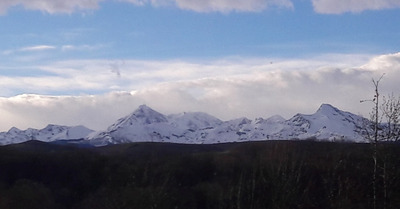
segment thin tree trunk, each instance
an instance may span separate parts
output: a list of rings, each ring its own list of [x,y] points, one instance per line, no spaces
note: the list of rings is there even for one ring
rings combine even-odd
[[[241,193],[242,185],[243,175],[243,171],[242,171],[240,176],[238,188],[237,197],[237,207],[235,208],[240,209],[241,207],[240,208],[241,203]]]
[[[376,209],[377,203],[377,186],[376,182],[377,176],[377,145],[378,144],[374,143],[374,151],[373,158],[374,162],[373,177],[373,205],[374,209]]]

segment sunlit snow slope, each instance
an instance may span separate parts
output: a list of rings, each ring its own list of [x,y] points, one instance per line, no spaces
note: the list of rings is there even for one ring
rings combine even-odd
[[[336,141],[343,141],[364,142],[365,138],[362,133],[369,121],[366,119],[349,112],[342,111],[328,104],[324,104],[312,115],[298,114],[287,120],[278,115],[266,119],[262,118],[257,118],[253,120],[246,118],[240,118],[228,121],[222,121],[210,115],[200,112],[191,112],[169,115],[164,115],[156,111],[145,105],[141,105],[139,108],[129,115],[120,119],[110,126],[104,131],[95,132],[82,126],[73,127],[54,125],[50,125],[40,130],[34,129],[20,130],[16,128],[12,128],[7,132],[0,133],[0,145],[19,143],[31,140],[37,140],[47,142],[51,142],[60,140],[97,146],[101,146],[112,144],[135,142],[165,142],[178,143],[207,144],[231,142],[256,141],[265,140],[302,140],[306,139]]]
[[[364,138],[361,132],[364,126],[369,121],[364,118],[351,113],[342,111],[328,104],[323,104],[316,113],[310,115],[298,114],[288,120],[277,115],[267,119],[259,118],[252,120],[245,118],[241,118],[228,121],[222,121],[205,113],[198,112],[177,114],[166,116],[156,111],[145,105],[141,106],[131,114],[119,120],[105,131],[97,132],[93,133],[86,138],[86,141],[97,146],[112,144],[132,142],[161,142],[207,144],[229,142],[272,140],[309,139],[336,141],[348,141],[363,142]]]

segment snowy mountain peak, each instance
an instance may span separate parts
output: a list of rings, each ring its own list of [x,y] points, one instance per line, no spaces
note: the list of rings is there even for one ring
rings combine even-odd
[[[363,136],[360,129],[365,123],[366,119],[349,112],[342,111],[335,107],[331,105],[327,104],[322,104],[315,114],[308,115],[298,114],[292,118],[288,124],[293,127],[299,127],[292,130],[298,138],[310,138],[314,137],[318,139],[335,140],[344,140],[355,141],[359,142],[364,140]]]
[[[229,124],[234,126],[235,127],[239,127],[247,124],[251,124],[252,120],[249,119],[245,117],[241,117],[243,118],[239,118],[237,119],[231,120],[225,123],[229,123]]]
[[[99,146],[121,143],[136,142],[165,142],[193,144],[203,143],[207,144],[249,141],[272,140],[307,139],[328,140],[332,141],[343,140],[361,142],[366,142],[361,130],[369,121],[362,117],[348,112],[342,111],[335,107],[329,104],[322,104],[314,114],[298,114],[287,120],[277,114],[267,119],[257,118],[253,121],[247,118],[240,118],[227,121],[222,121],[206,113],[200,112],[188,112],[166,116],[145,105],[141,105],[132,113],[118,120],[105,131],[94,132],[82,126],[70,127],[66,126],[50,125],[40,130],[33,129],[21,130],[17,128],[12,128],[7,132],[0,133],[0,145],[23,142],[34,139],[49,142],[62,139],[75,139],[86,138],[81,142]]]
[[[285,118],[284,118],[280,115],[274,115],[270,117],[265,120],[267,123],[280,123],[286,121]]]
[[[12,129],[11,127],[7,133],[12,134],[20,133],[21,131],[21,130],[15,127],[12,127]]]
[[[112,143],[120,143],[144,141],[161,142],[188,143],[203,143],[210,144],[214,143],[263,140],[278,140],[305,139],[314,138],[320,140],[345,140],[361,142],[365,139],[360,133],[359,128],[363,123],[363,118],[348,112],[342,111],[331,105],[327,104],[322,104],[318,110],[313,114],[309,115],[301,114],[297,114],[287,121],[281,116],[275,115],[267,119],[257,118],[253,121],[246,118],[240,118],[228,121],[222,121],[205,113],[198,112],[192,113],[185,113],[170,115],[166,117],[146,106],[141,106],[133,113],[125,118],[120,119],[117,123],[104,132],[100,132],[95,135],[91,135],[86,139],[97,145],[104,145]]]
[[[145,105],[140,105],[137,110],[136,110],[131,114],[131,118],[137,119],[136,120],[137,122],[141,122],[143,124],[149,124],[154,123],[167,122],[167,118],[162,114]]]
[[[42,131],[53,132],[60,132],[66,129],[68,127],[51,124],[48,124],[45,128],[42,129]]]
[[[223,122],[217,118],[206,113],[200,112],[186,112],[181,114],[176,114],[168,116],[168,118],[172,125],[176,127],[188,128],[193,130],[210,127],[215,126]]]
[[[31,128],[25,130],[21,130],[15,127],[11,128],[8,132],[4,132],[0,133],[0,145],[19,143],[31,140],[37,140],[45,142],[50,142],[58,140],[71,140],[82,139],[94,131],[82,126],[72,126],[74,127],[54,125],[51,124],[40,130]]]
[[[140,125],[157,123],[166,122],[168,121],[166,117],[162,114],[156,111],[145,105],[140,105],[134,112],[127,116],[119,119],[115,124],[111,125],[108,129],[108,131],[114,131],[117,129],[136,125]]]
[[[329,104],[322,104],[317,111],[316,114],[327,115],[332,115],[332,114],[334,115],[339,113],[342,112],[342,111],[335,107]]]
[[[153,109],[148,106],[144,104],[140,105],[135,111],[136,112],[150,112],[155,111]]]

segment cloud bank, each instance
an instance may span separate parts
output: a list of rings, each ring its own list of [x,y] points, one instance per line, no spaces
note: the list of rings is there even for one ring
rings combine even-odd
[[[111,92],[94,95],[86,94],[70,96],[47,96],[35,94],[26,94],[9,97],[0,97],[0,113],[2,117],[0,124],[0,130],[4,131],[14,126],[23,129],[30,127],[41,128],[50,123],[68,125],[84,125],[97,130],[104,129],[120,117],[124,116],[135,110],[140,104],[146,104],[163,113],[168,114],[186,111],[203,111],[225,120],[244,116],[253,119],[257,117],[267,117],[278,114],[288,118],[299,112],[304,113],[313,113],[321,103],[329,103],[341,109],[361,114],[367,117],[372,105],[366,103],[360,104],[359,100],[372,98],[373,94],[372,78],[377,78],[386,73],[381,84],[382,94],[393,92],[399,96],[400,82],[400,53],[372,57],[365,55],[331,55],[299,60],[269,59],[247,59],[233,58],[221,60],[191,62],[179,61],[144,61],[132,60],[118,61],[96,60],[59,62],[40,68],[50,75],[35,77],[1,76],[0,81],[0,90],[13,88],[17,89],[29,84],[32,92],[42,92],[46,94],[67,89],[72,91],[83,92],[95,89],[101,92]],[[118,63],[119,77],[113,70]]]

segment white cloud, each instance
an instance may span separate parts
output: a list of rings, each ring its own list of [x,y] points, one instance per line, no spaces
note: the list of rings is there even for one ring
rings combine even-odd
[[[117,92],[98,96],[51,96],[29,95],[21,95],[9,98],[1,98],[0,101],[1,112],[3,117],[0,130],[10,126],[16,126],[22,128],[26,128],[30,127],[37,128],[42,128],[48,123],[69,125],[84,124],[95,129],[105,127],[111,123],[117,118],[130,111],[128,108],[139,104],[131,100],[127,93],[118,93]]]
[[[121,1],[130,2],[135,4],[140,5],[150,4],[154,6],[171,5],[175,5],[181,9],[190,10],[198,12],[229,12],[233,11],[246,12],[254,12],[261,11],[269,7],[274,7],[293,8],[293,3],[289,0],[234,0],[119,0]]]
[[[179,8],[197,11],[198,12],[204,12],[217,11],[221,12],[240,11],[251,12],[264,10],[266,8],[270,6],[284,7],[289,8],[293,8],[292,2],[288,0],[245,0],[247,1],[239,0],[175,0],[176,4]]]
[[[1,52],[5,55],[9,55],[13,54],[17,52],[37,52],[50,50],[54,50],[58,49],[62,51],[88,51],[97,50],[105,46],[100,44],[96,45],[90,45],[84,44],[82,45],[64,45],[60,46],[48,45],[38,45],[22,47],[17,49],[12,49]]]
[[[5,14],[10,7],[21,6],[26,9],[31,10],[37,10],[52,14],[59,13],[71,13],[77,11],[93,10],[99,8],[99,3],[103,1],[115,1],[132,3],[138,6],[151,5],[156,7],[165,6],[175,6],[181,9],[199,12],[221,12],[226,13],[234,11],[243,12],[259,12],[271,7],[286,8],[293,9],[294,7],[293,0],[67,0],[69,1],[61,0],[0,0],[0,14]],[[366,10],[378,10],[396,8],[400,8],[400,2],[397,0],[311,0],[313,4],[314,9],[317,13],[328,14],[339,14],[347,12],[357,13]]]
[[[155,6],[159,6],[174,5],[181,9],[190,10],[198,12],[229,12],[233,11],[250,12],[260,11],[270,7],[274,7],[293,8],[293,3],[289,0],[115,0],[113,1],[128,2],[140,6],[148,4]],[[33,10],[37,10],[52,14],[57,13],[71,13],[78,10],[91,10],[99,8],[99,2],[106,0],[67,0],[69,1],[61,0],[0,0],[0,14],[5,14],[10,7],[21,6],[26,9]]]
[[[25,90],[24,85],[31,85],[31,92],[42,91],[46,93],[46,89],[64,90],[69,89],[80,92],[92,89],[113,92],[96,95],[66,96],[53,96],[25,95],[0,98],[0,113],[2,117],[0,124],[0,130],[6,130],[14,126],[24,129],[30,127],[41,128],[50,123],[73,125],[82,124],[94,129],[104,129],[118,118],[130,113],[141,104],[146,104],[165,114],[187,111],[204,111],[225,120],[245,116],[251,119],[279,114],[288,118],[299,112],[304,113],[313,113],[321,103],[329,103],[341,109],[368,116],[371,104],[360,104],[359,100],[370,98],[373,94],[372,78],[377,78],[386,73],[381,85],[382,94],[393,92],[399,96],[400,82],[400,53],[372,57],[365,55],[329,55],[301,60],[269,59],[229,59],[213,61],[186,62],[182,61],[149,61],[127,60],[123,62],[102,60],[95,60],[60,62],[41,68],[54,76],[14,78],[4,76],[0,78],[0,89],[20,88]],[[120,63],[121,77],[116,76],[109,64]]]
[[[85,44],[83,45],[64,45],[59,48],[63,51],[90,51],[97,50],[105,46],[98,44],[100,45],[89,45]]]
[[[17,49],[6,50],[1,53],[4,55],[9,55],[13,54],[17,52],[37,52],[42,51],[58,49],[57,48],[56,46],[48,45],[36,45],[34,46],[30,46],[24,47]]]
[[[70,13],[76,10],[81,10],[94,9],[98,8],[98,3],[103,0],[67,0],[69,1],[63,0],[0,0],[0,14],[4,14],[11,7],[17,6],[21,6],[26,9],[43,11],[51,14],[58,13]]]
[[[56,47],[55,46],[47,45],[36,45],[38,46],[33,46],[21,48],[19,51],[40,51],[49,50],[56,49]]]
[[[32,76],[27,76],[22,73],[18,73],[20,76],[9,77],[5,76],[0,76],[0,95],[7,96],[12,92],[26,92],[44,94],[57,94],[60,92],[80,92],[84,93],[99,92],[108,92],[112,90],[126,91],[142,89],[154,85],[161,83],[166,83],[186,81],[209,78],[218,79],[225,79],[228,75],[230,79],[242,78],[251,78],[264,72],[287,71],[300,70],[304,71],[309,70],[314,70],[324,66],[328,66],[335,62],[339,62],[344,60],[348,63],[352,63],[356,60],[366,60],[365,56],[352,57],[335,55],[324,56],[311,59],[299,60],[261,59],[243,59],[236,57],[219,60],[211,61],[187,62],[178,60],[160,61],[124,60],[74,60],[62,61],[40,66],[32,66],[29,68],[41,71],[42,77],[29,73]],[[344,67],[349,66],[348,64],[334,64],[338,67]],[[18,72],[18,68],[13,71]]]
[[[38,61],[43,61],[47,59],[56,57],[61,55],[65,55],[67,53],[77,52],[92,51],[99,50],[107,46],[101,44],[93,45],[83,44],[81,45],[40,45],[26,46],[18,48],[0,51],[0,54],[4,55],[4,61],[12,62],[20,64],[29,62],[30,65]]]
[[[316,12],[324,14],[339,14],[347,12],[351,12],[356,13],[361,12],[365,10],[380,10],[385,9],[400,8],[400,0],[312,0],[313,5]]]

